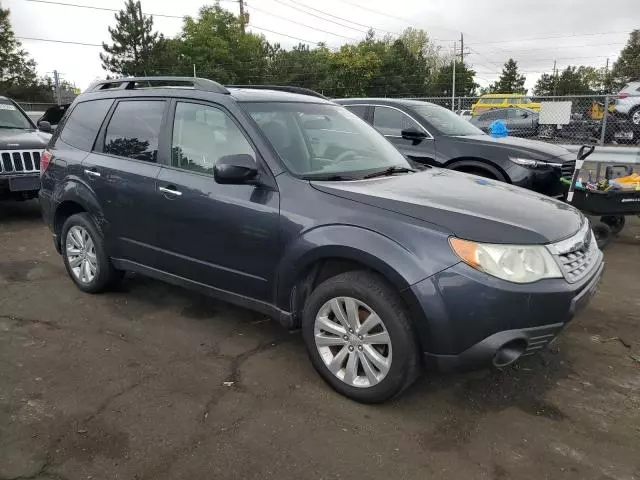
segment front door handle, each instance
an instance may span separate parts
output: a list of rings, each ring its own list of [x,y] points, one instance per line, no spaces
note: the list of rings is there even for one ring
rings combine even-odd
[[[181,196],[182,194],[183,193],[179,191],[171,188],[162,187],[158,187],[158,190],[166,194],[168,194],[174,196]]]
[[[101,173],[93,169],[85,169],[84,172],[88,176],[96,178],[101,177]]]

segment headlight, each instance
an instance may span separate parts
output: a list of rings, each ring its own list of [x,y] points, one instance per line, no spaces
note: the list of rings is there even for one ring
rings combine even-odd
[[[501,279],[516,283],[531,283],[546,278],[562,278],[563,276],[558,266],[545,246],[537,245],[519,245],[487,244],[474,242],[451,237],[449,241],[452,249],[464,262],[476,269]]]
[[[512,162],[525,167],[533,168],[556,167],[561,167],[563,163],[555,163],[535,160],[531,159],[515,157],[508,157]]]

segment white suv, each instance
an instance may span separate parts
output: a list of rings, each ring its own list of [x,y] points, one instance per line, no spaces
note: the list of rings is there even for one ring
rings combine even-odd
[[[619,93],[617,98],[615,101],[614,111],[618,114],[626,116],[630,119],[634,126],[640,126],[640,81],[628,83]]]

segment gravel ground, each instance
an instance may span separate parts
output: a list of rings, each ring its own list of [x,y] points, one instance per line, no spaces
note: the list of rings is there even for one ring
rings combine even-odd
[[[380,406],[361,406],[332,392],[310,366],[299,332],[289,333],[269,318],[139,276],[128,278],[118,291],[101,295],[81,294],[68,278],[34,202],[0,204],[0,479],[70,480],[75,479],[389,479],[640,479],[640,221],[635,217],[605,253],[607,268],[601,288],[587,309],[577,317],[548,351],[504,371],[489,370],[455,375],[426,374],[399,400]]]

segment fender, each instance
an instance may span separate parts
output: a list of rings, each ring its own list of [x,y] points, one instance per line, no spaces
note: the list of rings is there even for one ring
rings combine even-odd
[[[324,259],[337,258],[356,261],[380,272],[400,291],[438,271],[438,265],[427,265],[413,253],[397,242],[379,233],[360,227],[334,224],[320,227],[305,232],[294,240],[287,248],[279,264],[275,296],[277,305],[284,310],[290,310],[290,292],[304,271],[315,262]]]
[[[57,185],[52,197],[55,206],[54,219],[57,209],[65,202],[73,202],[79,204],[93,218],[98,229],[102,232],[108,229],[106,220],[99,202],[91,187],[81,178],[74,175],[67,178],[62,182]],[[61,226],[54,225],[54,229]]]

